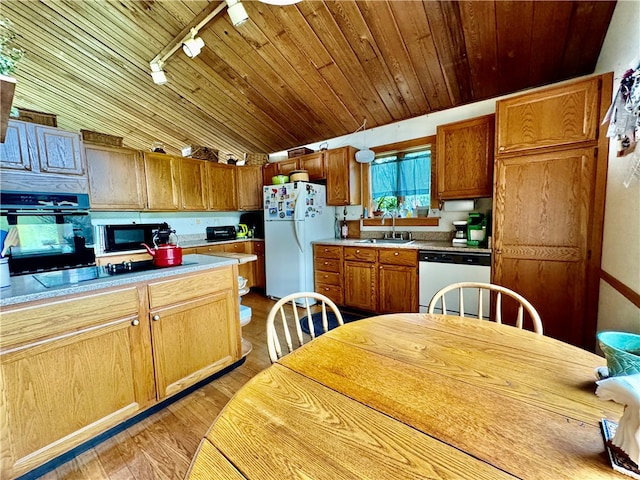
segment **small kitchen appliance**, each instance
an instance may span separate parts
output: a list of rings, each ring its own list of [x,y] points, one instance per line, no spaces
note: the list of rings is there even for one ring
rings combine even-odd
[[[209,242],[235,240],[237,235],[235,226],[214,226],[212,227],[206,227],[206,240]]]
[[[470,213],[468,218],[467,227],[467,246],[480,246],[485,244],[486,234],[486,219],[484,214],[480,213]]]
[[[455,228],[454,237],[452,241],[454,245],[467,245],[467,221],[452,221]]]
[[[238,226],[237,238],[241,239],[249,237],[248,236],[248,226],[245,224],[240,223]]]
[[[146,244],[140,244],[145,247],[147,251],[153,258],[154,265],[158,267],[163,267],[178,266],[182,264],[182,248],[178,246],[178,238],[174,230],[172,230],[165,222],[154,234],[153,241],[154,247],[153,249]],[[160,243],[162,239],[166,243]]]

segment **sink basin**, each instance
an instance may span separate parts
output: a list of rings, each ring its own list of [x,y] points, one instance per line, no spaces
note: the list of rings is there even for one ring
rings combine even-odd
[[[358,241],[357,243],[383,244],[408,244],[413,242],[413,240],[407,240],[395,238],[396,239],[366,239]]]

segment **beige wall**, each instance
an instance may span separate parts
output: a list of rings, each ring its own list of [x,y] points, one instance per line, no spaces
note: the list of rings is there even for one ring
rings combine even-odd
[[[609,156],[603,247],[601,268],[640,295],[640,181],[635,179],[627,189],[622,183],[628,178],[631,166],[631,156],[618,158],[615,154],[615,142],[611,141]],[[640,58],[640,2],[624,0],[618,2],[596,68],[596,73],[614,71],[614,95],[617,90],[622,75],[634,62],[636,68]],[[618,330],[640,333],[640,310],[608,284],[601,280],[598,319],[598,330]]]

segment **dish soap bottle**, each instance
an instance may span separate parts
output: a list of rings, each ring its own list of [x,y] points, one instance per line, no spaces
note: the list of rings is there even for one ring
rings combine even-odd
[[[348,236],[348,227],[346,219],[347,210],[345,205],[343,212],[343,220],[341,226],[340,235],[342,239],[346,239]]]

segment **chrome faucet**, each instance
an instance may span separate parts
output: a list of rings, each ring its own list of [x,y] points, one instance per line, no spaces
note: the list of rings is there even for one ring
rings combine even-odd
[[[395,225],[395,221],[397,213],[395,210],[391,212],[385,212],[382,217],[382,220],[381,225],[384,225],[384,220],[386,216],[390,216],[392,219],[392,234],[391,238],[396,238]]]

